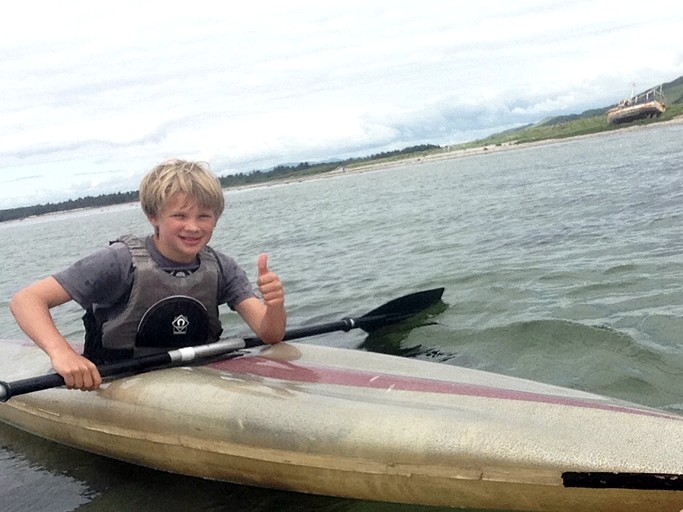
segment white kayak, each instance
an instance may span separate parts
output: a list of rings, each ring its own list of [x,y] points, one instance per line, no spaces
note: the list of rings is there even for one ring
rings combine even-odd
[[[393,502],[500,510],[622,512],[680,512],[683,508],[683,417],[589,393],[464,368],[373,353],[303,344],[284,343],[271,347],[248,350],[239,356],[204,365],[157,370],[106,382],[99,391],[86,393],[57,388],[12,397],[0,406],[0,420],[50,440],[128,462],[175,473],[237,483],[327,495]],[[49,372],[49,359],[29,342],[0,340],[0,378],[6,382]]]

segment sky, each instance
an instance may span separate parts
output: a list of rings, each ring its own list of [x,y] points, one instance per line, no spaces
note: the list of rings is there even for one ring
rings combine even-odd
[[[630,94],[634,83],[636,92],[683,76],[683,45],[679,44],[683,17],[683,1],[659,1],[653,6],[602,0],[476,0],[405,0],[251,1],[247,2],[110,0],[84,1],[25,0],[4,5],[0,28],[0,209],[138,189],[143,174],[169,157],[208,161],[217,175],[264,170],[280,164],[327,161],[374,154],[420,144],[448,145],[472,140],[549,117],[612,105]]]

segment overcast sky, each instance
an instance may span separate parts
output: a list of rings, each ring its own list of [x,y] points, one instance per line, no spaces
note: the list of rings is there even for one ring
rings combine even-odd
[[[634,83],[637,91],[683,76],[683,2],[632,3],[613,1],[527,1],[369,0],[209,2],[203,1],[24,1],[4,4],[0,30],[0,209],[136,189],[144,172],[170,157],[206,160],[218,175],[268,168],[281,163],[311,162],[366,155],[424,143],[443,145],[465,141],[552,116],[605,106],[628,96]]]

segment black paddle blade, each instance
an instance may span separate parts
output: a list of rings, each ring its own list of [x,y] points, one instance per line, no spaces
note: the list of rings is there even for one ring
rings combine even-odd
[[[353,319],[355,326],[367,332],[370,332],[411,317],[427,309],[440,301],[444,292],[444,287],[418,292],[400,297],[389,302],[369,312],[361,317]]]

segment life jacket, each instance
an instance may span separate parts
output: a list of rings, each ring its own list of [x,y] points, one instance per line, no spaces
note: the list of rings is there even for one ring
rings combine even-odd
[[[222,331],[218,313],[217,294],[220,271],[218,260],[213,251],[205,247],[199,253],[200,267],[185,277],[176,277],[163,270],[153,261],[144,241],[129,234],[116,240],[126,244],[131,254],[133,270],[133,284],[126,302],[114,307],[105,309],[88,309],[83,318],[86,330],[84,355],[97,364],[162,352],[182,347],[208,343],[218,339]]]

